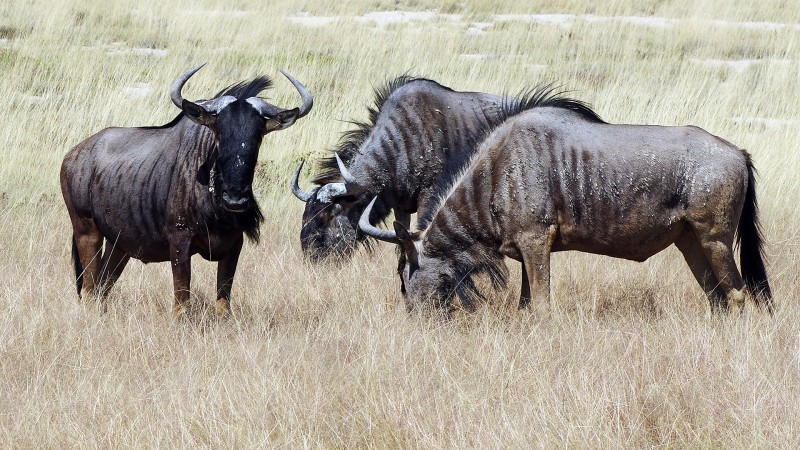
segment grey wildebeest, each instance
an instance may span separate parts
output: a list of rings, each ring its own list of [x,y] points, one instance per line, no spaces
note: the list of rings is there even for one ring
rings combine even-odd
[[[406,258],[400,269],[408,307],[426,299],[436,306],[448,306],[455,295],[468,296],[473,285],[467,282],[475,273],[487,273],[497,286],[505,283],[507,271],[503,256],[523,262],[520,307],[550,300],[550,252],[576,250],[642,262],[674,243],[680,250],[699,284],[708,296],[713,312],[726,311],[729,305],[743,306],[745,285],[757,303],[772,311],[771,294],[763,259],[753,164],[747,152],[699,128],[608,124],[586,114],[558,108],[537,108],[510,118],[487,137],[468,166],[417,233],[396,222],[393,231],[380,229],[370,223],[370,207],[366,208],[358,224],[364,232],[378,239],[399,244]],[[740,247],[741,276],[734,261],[733,242]]]
[[[375,106],[369,109],[369,122],[355,124],[357,128],[344,134],[334,155],[321,161],[314,182],[319,186],[306,193],[297,185],[302,163],[292,178],[292,190],[297,197],[306,202],[300,235],[303,252],[310,261],[342,260],[350,256],[359,243],[367,244],[366,237],[358,228],[359,217],[371,199],[377,196],[371,218],[373,222],[385,219],[393,209],[395,219],[409,227],[412,213],[418,213],[419,220],[425,220],[441,192],[449,187],[453,177],[461,171],[474,153],[485,129],[498,125],[509,116],[530,108],[545,106],[557,106],[593,114],[583,103],[559,96],[548,87],[537,89],[515,97],[473,92],[457,92],[432,80],[400,76],[375,92]]]
[[[269,78],[261,77],[229,87],[210,100],[191,101],[183,99],[181,92],[185,83],[202,65],[185,73],[174,82],[170,91],[172,101],[182,111],[175,119],[163,126],[134,128],[106,128],[78,144],[67,153],[61,168],[61,187],[73,228],[73,252],[78,294],[98,295],[101,300],[120,275],[131,256],[144,262],[171,261],[175,297],[174,312],[179,315],[186,310],[190,284],[190,256],[198,253],[207,260],[218,261],[216,311],[221,314],[229,311],[230,293],[244,235],[257,242],[262,215],[252,193],[252,185],[260,145],[265,134],[288,127],[311,110],[313,102],[312,94],[289,74],[282,72],[300,93],[303,102],[299,108],[283,109],[267,102],[256,95],[272,85]]]

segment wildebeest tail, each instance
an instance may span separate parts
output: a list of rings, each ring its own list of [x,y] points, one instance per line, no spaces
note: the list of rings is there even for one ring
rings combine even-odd
[[[740,249],[740,264],[744,281],[759,306],[766,306],[769,311],[773,312],[772,295],[766,272],[763,250],[763,237],[758,218],[758,207],[756,197],[756,189],[755,170],[749,155],[744,151],[747,160],[748,182],[744,206],[740,218],[737,230],[736,242]]]
[[[83,267],[80,261],[76,238],[73,235],[72,242],[72,255],[74,266],[76,279],[77,291],[79,297],[80,297],[82,288],[83,280]]]

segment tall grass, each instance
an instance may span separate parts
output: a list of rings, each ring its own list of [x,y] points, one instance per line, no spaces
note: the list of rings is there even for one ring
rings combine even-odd
[[[9,447],[618,447],[797,447],[800,441],[800,339],[798,298],[798,140],[800,6],[785,2],[718,1],[674,2],[532,2],[523,6],[497,1],[255,1],[101,2],[7,0],[0,7],[0,93],[5,112],[0,127],[0,305],[0,442]],[[511,261],[512,287],[473,314],[458,314],[451,322],[405,312],[399,297],[394,249],[380,244],[343,267],[310,267],[303,262],[297,240],[302,206],[286,189],[290,173],[301,159],[323,156],[353,120],[364,120],[374,87],[403,72],[430,77],[456,89],[515,93],[541,83],[556,82],[612,122],[698,125],[751,151],[760,174],[758,193],[777,308],[772,318],[749,307],[744,313],[716,319],[678,252],[671,248],[642,264],[582,254],[556,254],[553,263],[553,304],[549,315],[518,313],[513,307],[519,288],[519,267]],[[170,316],[172,280],[168,265],[131,263],[112,293],[107,314],[77,300],[69,254],[70,227],[58,186],[59,162],[70,147],[105,126],[162,125],[178,114],[167,95],[175,76],[205,60],[209,62],[185,87],[186,98],[205,98],[231,84],[263,73],[276,78],[268,97],[279,105],[297,105],[299,96],[276,69],[284,68],[315,93],[315,110],[289,130],[268,135],[262,147],[256,190],[266,217],[262,244],[245,246],[233,291],[233,319],[220,321],[211,317],[216,266],[197,258],[193,262],[193,314],[185,323],[175,323]],[[434,15],[374,15],[383,10]]]

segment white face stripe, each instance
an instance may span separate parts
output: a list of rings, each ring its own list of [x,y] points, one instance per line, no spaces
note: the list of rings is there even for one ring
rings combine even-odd
[[[214,114],[218,114],[218,113],[232,102],[236,101],[236,98],[232,96],[224,96],[214,99],[210,100],[200,101],[197,104],[204,108],[207,111]]]
[[[331,203],[334,198],[346,194],[347,190],[345,183],[329,183],[322,187],[317,191],[316,196],[319,201],[323,203]]]
[[[245,99],[246,103],[247,103],[251,105],[254,109],[259,112],[259,115],[261,113],[258,100],[257,100],[252,97]]]

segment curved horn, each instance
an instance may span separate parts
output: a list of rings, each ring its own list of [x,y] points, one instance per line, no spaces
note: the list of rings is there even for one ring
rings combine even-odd
[[[266,117],[269,118],[274,117],[281,112],[286,111],[281,108],[271,104],[258,97],[250,97],[245,101],[254,107],[262,117]]]
[[[281,69],[279,69],[283,75],[287,77],[300,93],[302,99],[302,103],[298,110],[299,110],[297,118],[300,118],[306,115],[311,109],[313,105],[313,96],[304,86],[290,75]],[[252,97],[245,100],[249,103],[258,111],[260,115],[267,117],[274,117],[278,114],[287,110],[271,104],[258,97]]]
[[[182,109],[183,98],[181,94],[182,88],[188,79],[195,73],[203,67],[207,63],[203,63],[195,68],[188,71],[175,80],[170,90],[170,96],[174,104],[180,109]]]
[[[299,109],[298,119],[308,114],[313,106],[313,96],[308,89],[286,72],[282,69],[278,69],[295,87],[301,95],[302,103]]]
[[[340,173],[348,188],[348,193],[357,186],[358,186],[358,182],[349,171],[336,152],[335,157]]]
[[[291,182],[291,188],[292,192],[296,197],[304,202],[308,202],[309,199],[313,196],[313,192],[308,193],[303,191],[299,186],[299,176],[301,171],[304,164],[304,159],[295,172]]]
[[[369,204],[360,217],[358,224],[360,229],[367,235],[376,239],[396,244],[400,244],[401,242],[398,238],[396,232],[393,231],[380,229],[372,225],[369,220],[370,213],[377,199],[377,195]]]

